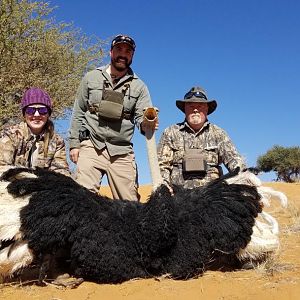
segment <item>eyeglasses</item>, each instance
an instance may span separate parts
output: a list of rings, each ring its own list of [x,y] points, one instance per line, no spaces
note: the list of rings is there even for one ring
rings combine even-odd
[[[124,35],[119,35],[115,37],[112,42],[111,47],[112,47],[117,44],[120,43],[124,42],[125,43],[129,44],[134,50],[136,46],[134,41],[131,37]]]
[[[46,107],[45,106],[41,107],[29,107],[29,106],[25,108],[25,113],[32,116],[37,112],[35,111],[38,111],[39,115],[45,115],[49,113],[49,109]]]
[[[184,99],[189,99],[193,97],[202,98],[207,100],[207,98],[205,94],[199,91],[194,92],[190,91],[189,92],[185,94]]]

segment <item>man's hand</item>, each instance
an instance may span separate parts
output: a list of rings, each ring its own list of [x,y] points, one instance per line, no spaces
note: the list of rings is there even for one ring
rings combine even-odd
[[[70,155],[69,153],[70,158],[73,163],[77,164],[78,159],[79,155],[79,149],[75,148],[74,148],[70,150]]]

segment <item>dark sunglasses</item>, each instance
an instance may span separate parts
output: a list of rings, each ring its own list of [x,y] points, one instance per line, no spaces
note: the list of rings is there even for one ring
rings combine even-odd
[[[25,113],[29,115],[33,115],[32,116],[36,113],[37,110],[39,114],[40,115],[45,115],[49,113],[49,111],[47,107],[26,107],[25,109]]]
[[[120,35],[116,37],[115,38],[112,42],[112,43],[111,47],[115,46],[114,45],[122,42],[127,43],[133,47],[131,48],[135,49],[136,46],[134,41],[131,37],[122,35]]]
[[[193,92],[189,91],[191,92],[186,93],[184,97],[184,99],[189,99],[193,97],[202,98],[207,100],[207,99],[206,95],[199,91]]]

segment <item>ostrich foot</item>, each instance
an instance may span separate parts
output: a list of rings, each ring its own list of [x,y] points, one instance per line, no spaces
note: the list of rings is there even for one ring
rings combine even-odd
[[[82,278],[78,278],[70,277],[70,275],[66,273],[65,274],[59,275],[55,280],[50,283],[52,285],[54,285],[58,287],[63,287],[70,288],[72,289],[78,287],[82,282],[83,284],[84,279]]]

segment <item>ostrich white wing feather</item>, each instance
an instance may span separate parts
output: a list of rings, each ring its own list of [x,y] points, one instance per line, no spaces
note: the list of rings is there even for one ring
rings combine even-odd
[[[0,250],[0,274],[5,274],[9,276],[13,276],[14,272],[30,264],[33,259],[33,255],[26,241],[19,241],[22,239],[22,235],[20,231],[20,210],[29,203],[30,195],[16,198],[7,192],[8,181],[0,181],[0,220],[1,218],[0,227],[0,241],[15,241],[12,244]],[[17,179],[24,178],[32,178],[37,176],[28,172],[18,174]],[[11,168],[11,166],[0,166],[0,176],[5,171]]]
[[[279,227],[278,223],[274,217],[264,211],[258,214],[258,216],[255,221],[255,225],[253,227],[253,233],[251,237],[251,240],[245,249],[241,249],[238,256],[241,260],[249,259],[254,260],[258,259],[268,253],[276,252],[279,248],[280,244],[278,234],[279,236]],[[270,199],[273,197],[278,199],[282,207],[286,208],[288,203],[286,195],[281,192],[277,191],[270,187],[263,186],[259,178],[254,174],[248,171],[241,173],[237,176],[228,179],[227,182],[231,184],[233,183],[240,184],[245,184],[257,187],[257,191],[261,196],[261,201],[262,205],[266,206],[270,206],[271,202]]]
[[[32,263],[33,259],[33,255],[31,250],[28,247],[28,245],[25,240],[21,242],[12,244],[8,247],[5,248],[0,251],[0,275],[4,274],[7,276],[11,276],[18,270],[27,266]]]
[[[0,181],[0,216],[1,220],[0,227],[0,240],[4,241],[14,239],[18,236],[19,232],[20,224],[20,219],[19,214],[21,209],[28,204],[29,198],[30,196],[21,197],[15,198],[7,192],[7,187],[9,182]],[[30,177],[33,175],[29,173],[25,173]],[[21,175],[25,177],[25,174]]]

